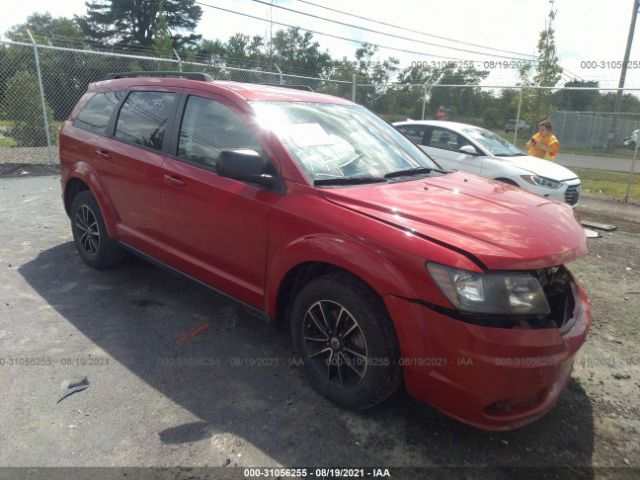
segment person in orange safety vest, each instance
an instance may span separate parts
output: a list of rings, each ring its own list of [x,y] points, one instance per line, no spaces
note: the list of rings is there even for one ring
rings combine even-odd
[[[537,133],[533,135],[527,143],[528,151],[528,155],[552,161],[554,161],[559,148],[559,142],[552,131],[551,121],[545,120],[538,124],[539,129]]]

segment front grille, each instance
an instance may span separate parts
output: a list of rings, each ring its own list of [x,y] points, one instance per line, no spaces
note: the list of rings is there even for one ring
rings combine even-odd
[[[570,185],[565,192],[565,202],[571,205],[575,205],[578,203],[580,195],[580,184],[575,185]]]

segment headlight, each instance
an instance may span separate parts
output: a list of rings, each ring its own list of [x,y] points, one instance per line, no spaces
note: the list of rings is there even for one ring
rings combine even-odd
[[[489,273],[480,273],[463,270],[432,263],[427,263],[427,269],[433,279],[440,289],[456,308],[462,312],[471,313],[506,315],[546,315],[550,313],[550,308],[539,281],[535,277],[525,272]]]
[[[561,188],[562,182],[555,181],[547,178],[536,175],[523,175],[520,177],[529,183],[538,186],[546,188],[555,189]]]

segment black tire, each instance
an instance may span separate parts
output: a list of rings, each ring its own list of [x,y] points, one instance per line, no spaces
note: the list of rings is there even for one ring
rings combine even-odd
[[[86,264],[97,269],[107,269],[117,266],[125,256],[125,252],[108,236],[99,206],[90,191],[82,191],[74,197],[70,210],[71,226],[76,247],[81,257]]]
[[[297,355],[303,360],[308,377],[314,389],[338,405],[359,410],[370,408],[386,399],[397,390],[403,380],[398,360],[399,349],[395,331],[382,300],[366,285],[348,274],[331,274],[310,281],[297,294],[292,307],[290,319],[291,334]],[[323,323],[322,312],[329,323]],[[364,354],[365,358],[360,357],[355,353]]]

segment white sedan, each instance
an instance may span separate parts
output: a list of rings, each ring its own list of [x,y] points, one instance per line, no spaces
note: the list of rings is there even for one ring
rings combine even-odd
[[[393,123],[396,128],[424,150],[428,155],[432,157],[445,169],[465,171],[484,177],[499,180],[519,187],[542,196],[566,203],[574,207],[578,204],[580,193],[580,180],[574,172],[554,162],[526,155],[514,145],[490,131],[471,125],[446,121],[410,121]]]

